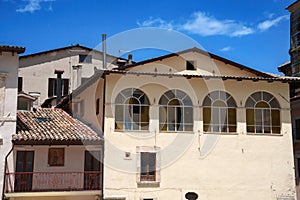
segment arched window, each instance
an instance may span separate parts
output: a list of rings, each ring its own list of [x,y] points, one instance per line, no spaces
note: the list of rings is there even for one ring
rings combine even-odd
[[[229,94],[225,92],[221,91],[215,91],[210,93],[205,97],[205,98],[203,102],[203,124],[204,132],[226,132],[224,133],[232,132],[236,132],[236,103],[232,96]]]
[[[144,92],[138,89],[133,88],[129,88],[124,90],[119,93],[115,100],[115,129],[120,130],[148,130],[149,126],[149,101],[147,97]]]
[[[275,134],[279,134],[280,132],[280,107],[278,102],[276,98],[272,95],[266,92],[256,92],[249,97],[246,102],[246,114],[247,128],[247,132],[252,133]]]
[[[193,109],[192,102],[190,98],[185,92],[175,89],[173,90],[167,91],[167,92],[163,94],[159,101],[159,118],[160,130],[165,131],[193,131]]]

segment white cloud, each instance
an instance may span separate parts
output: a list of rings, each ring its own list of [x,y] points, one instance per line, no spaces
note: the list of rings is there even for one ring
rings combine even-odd
[[[220,50],[220,51],[225,52],[230,51],[232,48],[229,46],[227,46],[221,49]]]
[[[41,3],[44,2],[51,2],[56,0],[22,0],[28,3],[23,7],[16,10],[18,12],[25,13],[23,12],[28,12],[32,13],[36,11],[41,9]]]
[[[197,12],[193,14],[191,19],[186,20],[186,22],[179,24],[181,23],[168,22],[160,18],[151,18],[140,23],[140,22],[136,23],[141,27],[157,27],[170,29],[174,29],[186,31],[190,33],[205,36],[220,35],[224,35],[232,37],[235,37],[247,35],[254,33],[254,31],[251,27],[247,27],[246,25],[237,22],[233,20],[219,20],[202,12]]]
[[[202,12],[197,12],[193,14],[193,18],[189,20],[184,24],[181,27],[181,29],[187,31],[191,33],[196,34],[203,36],[222,35],[233,37],[248,35],[254,33],[254,31],[252,28],[248,27],[241,23],[237,22],[234,20],[219,20]]]
[[[261,31],[265,31],[272,27],[277,25],[280,21],[284,20],[288,20],[289,19],[288,15],[282,15],[284,16],[280,16],[272,20],[266,20],[258,24],[257,28]]]
[[[149,19],[144,21],[140,23],[141,22],[137,22],[137,24],[141,27],[158,27],[162,28],[173,29],[173,25],[172,22],[165,22],[167,21],[160,19],[162,18],[154,18],[150,17]]]

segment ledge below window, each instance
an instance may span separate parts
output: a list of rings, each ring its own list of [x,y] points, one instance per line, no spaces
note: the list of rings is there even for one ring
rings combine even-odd
[[[278,134],[264,133],[246,133],[247,135],[260,136],[283,136],[283,134],[279,133]]]
[[[203,132],[203,134],[207,134],[222,135],[237,135],[240,133],[234,132]]]
[[[160,182],[152,181],[140,181],[142,182],[137,182],[137,187],[143,188],[152,187],[160,187]]]

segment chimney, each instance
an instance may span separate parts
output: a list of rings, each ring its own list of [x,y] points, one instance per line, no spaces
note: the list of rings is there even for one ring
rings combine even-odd
[[[132,63],[132,57],[133,55],[132,54],[128,54],[128,65],[131,65]]]
[[[107,68],[106,53],[106,34],[102,34],[102,45],[103,59],[102,63],[103,61],[103,69],[106,69]]]
[[[62,75],[64,72],[64,70],[55,70],[55,74],[57,74],[57,93],[56,104],[57,104],[61,101],[62,93]]]
[[[75,90],[77,88],[81,85],[82,73],[82,65],[75,65],[77,66],[72,66],[73,70],[73,80],[72,89]]]

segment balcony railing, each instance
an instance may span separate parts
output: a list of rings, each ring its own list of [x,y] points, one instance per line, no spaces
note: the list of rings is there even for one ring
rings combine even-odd
[[[35,192],[64,191],[71,191],[94,190],[102,190],[102,179],[101,172],[89,171],[87,172],[22,172],[6,173],[5,184],[5,193],[22,192]]]

